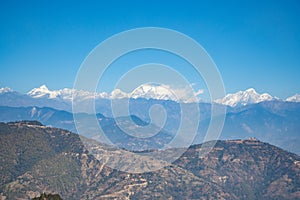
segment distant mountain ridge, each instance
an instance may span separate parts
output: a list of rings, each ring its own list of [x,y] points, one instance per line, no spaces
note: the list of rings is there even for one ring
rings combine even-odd
[[[150,99],[165,100],[169,100],[187,102],[192,102],[192,95],[186,96],[187,93],[181,92],[185,90],[181,89],[180,95],[182,96],[177,96],[171,91],[173,90],[178,91],[178,89],[174,89],[167,85],[153,84],[144,84],[139,87],[133,91],[129,93],[127,93],[119,89],[114,89],[111,93],[103,92],[98,93],[96,92],[91,92],[66,88],[58,90],[49,90],[45,84],[37,88],[32,89],[26,94],[34,98],[38,98],[57,99],[66,101],[70,102],[72,99],[72,95],[75,95],[85,99],[118,99],[131,98],[135,99],[139,98]],[[195,93],[195,97],[203,92],[200,90]]]
[[[275,145],[295,153],[300,154],[300,137],[299,133],[300,127],[300,102],[292,102],[297,100],[297,95],[287,101],[282,101],[265,94],[258,94],[253,88],[244,92],[239,92],[235,95],[228,96],[227,100],[237,95],[236,101],[245,103],[240,103],[233,107],[221,104],[199,103],[200,121],[199,128],[194,141],[195,144],[202,142],[211,120],[210,118],[212,106],[223,111],[226,107],[226,117],[224,127],[219,139],[244,139],[250,137],[256,137],[263,141],[268,142]],[[8,88],[1,89],[0,98],[0,104],[2,111],[0,114],[1,121],[32,120],[38,120],[43,122],[44,124],[66,129],[71,131],[76,132],[75,125],[73,120],[71,100],[72,93],[71,89],[65,89],[57,91],[51,91],[44,85],[30,95],[36,94],[35,98],[25,94],[21,94]],[[129,110],[130,115],[135,116],[146,123],[151,122],[149,111],[152,106],[157,104],[163,106],[168,117],[165,126],[163,127],[164,131],[172,136],[178,129],[181,119],[181,104],[171,100],[148,99],[144,98],[128,99],[121,98],[114,101],[118,106],[122,106],[129,100],[130,105]],[[95,111],[109,119],[113,123],[113,118],[117,118],[122,116],[113,116],[111,106],[111,100],[101,98],[95,100]],[[92,94],[84,91],[77,91],[78,93],[87,104],[93,104]],[[111,130],[106,126],[107,131],[116,130],[116,133],[122,133],[114,122]],[[143,87],[139,88],[147,94],[151,95],[151,87]],[[88,111],[83,109],[82,112],[86,112],[86,116],[90,117],[94,110]],[[115,137],[120,145],[120,139],[124,137]],[[191,106],[193,103],[186,103],[185,106]]]
[[[228,109],[227,112],[224,126],[219,139],[243,139],[251,137],[255,137],[261,140],[275,145],[300,155],[300,138],[299,134],[300,126],[300,104],[292,102],[270,101],[255,104],[251,104],[247,106]],[[41,121],[45,125],[62,128],[73,132],[77,132],[74,122],[73,116],[70,112],[43,107],[12,107],[0,106],[0,121],[4,122],[24,120],[36,120]],[[178,104],[171,102],[165,106],[168,114],[166,123],[163,129],[163,134],[153,138],[152,145],[145,143],[153,148],[156,143],[167,144],[179,128],[181,117],[178,110],[180,108]],[[134,140],[129,137],[124,137],[124,133],[118,127],[117,123],[113,118],[107,117],[99,113],[96,116],[106,134],[110,135],[114,141],[120,145],[123,143],[127,149]],[[132,116],[119,118],[126,127],[130,127],[130,123],[126,125],[131,119],[135,123],[140,125],[150,123],[147,117],[148,110],[151,105],[159,102],[153,101],[146,102],[141,100],[137,102],[132,110]],[[198,133],[195,135],[194,144],[202,143],[210,122],[210,104],[199,104],[199,108],[201,112],[201,116],[199,124]],[[94,115],[82,113],[81,117],[88,119],[93,118]],[[162,142],[163,138],[167,140]]]
[[[125,128],[130,126],[130,130],[133,131],[138,130],[139,126],[144,126],[148,124],[136,116],[132,116],[122,117],[115,119],[106,117],[100,114],[97,114],[96,117],[104,133],[109,140],[121,148],[138,151],[153,149],[157,149],[168,143],[172,138],[171,134],[162,129],[163,130],[158,129],[155,125],[149,125],[149,126],[149,130],[153,130],[158,133],[155,136],[143,139],[135,139],[134,137],[127,134],[122,130],[119,127],[116,120],[124,126]],[[11,107],[0,107],[0,122],[20,121],[27,120],[35,120],[40,121],[44,124],[50,127],[55,127],[60,128],[71,131],[77,133],[74,121],[73,114],[66,111],[56,110],[52,108],[26,107],[19,108]],[[86,133],[87,135],[82,136],[90,137],[94,135],[96,139],[101,140],[98,128],[95,130],[90,130],[90,133]],[[94,118],[94,115],[82,113],[80,117],[88,121]],[[130,120],[134,121],[134,126],[131,126]],[[86,127],[87,130],[91,127]]]
[[[59,102],[63,102],[66,104],[71,104],[73,94],[74,95],[83,100],[97,100],[104,99],[102,100],[121,99],[131,98],[135,99],[142,98],[149,100],[149,99],[162,100],[169,100],[177,102],[183,102],[187,103],[198,102],[199,100],[192,97],[191,94],[185,94],[183,89],[174,89],[167,85],[151,84],[144,84],[139,87],[135,90],[130,93],[127,93],[119,89],[114,89],[111,93],[101,92],[92,92],[67,88],[56,90],[49,90],[47,86],[43,85],[37,88],[30,90],[26,95],[34,99],[58,101]],[[224,98],[220,99],[214,100],[214,103],[216,103],[233,107],[239,106],[243,106],[251,104],[259,103],[265,101],[272,101],[276,100],[281,101],[296,102],[300,102],[300,95],[296,94],[284,100],[279,99],[278,97],[274,97],[267,93],[260,94],[256,92],[255,88],[249,88],[249,89],[232,94],[227,94]],[[6,87],[0,89],[0,96],[6,93],[15,93],[21,95],[23,95],[19,93],[15,92],[11,89]],[[204,91],[200,90],[193,93],[197,97]],[[171,91],[173,90],[177,91],[181,96],[177,97]]]

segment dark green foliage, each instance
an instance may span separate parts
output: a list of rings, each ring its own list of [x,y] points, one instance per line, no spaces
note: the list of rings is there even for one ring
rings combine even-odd
[[[7,124],[12,124],[13,126],[13,124],[28,125],[39,126],[43,126],[43,124],[38,121],[32,120],[22,120],[20,121],[14,122],[10,122]]]
[[[76,157],[80,156],[83,147],[78,135],[60,129],[45,127],[38,122],[25,122],[21,122],[9,123],[8,124],[0,123],[0,193],[12,182],[17,185],[23,185],[25,181],[29,180],[33,182],[24,186],[20,186],[15,193],[10,193],[7,195],[8,199],[15,199],[18,197],[18,193],[22,193],[28,191],[34,191],[37,182],[49,187],[53,191],[67,191],[71,190],[75,187],[84,187],[81,182],[80,162]],[[18,180],[18,179],[21,175],[23,177]],[[76,195],[72,197],[76,199]],[[75,194],[70,193],[71,196]]]
[[[62,200],[62,198],[57,194],[50,194],[42,193],[40,197],[36,197],[31,200]]]

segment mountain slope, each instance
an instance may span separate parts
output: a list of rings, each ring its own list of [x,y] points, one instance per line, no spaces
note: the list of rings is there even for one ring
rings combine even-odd
[[[1,191],[10,190],[9,194],[5,195],[9,199],[15,199],[19,196],[25,198],[37,196],[45,190],[50,193],[53,191],[66,191],[73,190],[74,192],[68,195],[64,194],[65,198],[79,198],[76,194],[82,186],[80,171],[80,164],[76,158],[77,153],[83,152],[83,147],[77,136],[66,131],[54,128],[47,128],[36,122],[24,123],[16,123],[0,124],[1,150],[0,173],[1,187]],[[35,192],[30,193],[30,188],[35,188]]]
[[[192,146],[175,164],[191,171],[197,176],[210,180],[221,185],[225,191],[230,192],[240,199],[300,199],[300,187],[300,169],[299,156],[294,157],[280,149],[274,146],[264,143],[263,143],[253,138],[246,140],[238,140],[218,141],[213,150],[208,155],[201,159],[197,159],[197,155],[199,150],[199,146]],[[297,187],[289,187],[288,184],[295,185]],[[280,185],[281,185],[281,188],[274,188]],[[207,165],[204,163],[210,163]],[[200,171],[199,166],[201,166]]]
[[[132,115],[127,117],[120,117],[115,119],[106,117],[100,114],[97,114],[96,117],[102,130],[106,137],[112,142],[122,148],[139,151],[152,149],[156,149],[161,148],[173,138],[170,133],[169,133],[163,129],[161,130],[153,124],[149,124],[137,117]],[[50,108],[28,107],[14,108],[16,107],[4,107],[0,106],[0,122],[18,121],[25,120],[36,120],[48,126],[56,127],[65,129],[73,132],[77,132],[74,121],[73,114],[65,111],[57,110]],[[143,139],[134,137],[125,133],[124,129],[129,130],[132,134],[132,132],[136,132],[145,125],[148,125],[148,131],[158,133],[153,136],[148,138]],[[83,136],[90,137],[94,136],[94,139],[99,139],[100,142],[102,138],[96,138],[104,134],[99,134],[99,129],[95,129]],[[79,117],[83,120],[87,122],[94,119],[94,115],[82,113]],[[86,124],[86,129],[90,129],[89,123]],[[118,126],[122,123],[123,130]],[[139,144],[135,146],[131,145],[132,143]]]
[[[216,145],[208,155],[200,157],[201,145],[192,146],[175,162],[170,166],[154,172],[131,174],[111,169],[95,159],[82,145],[77,135],[60,129],[45,127],[37,122],[20,122],[16,123],[0,123],[0,153],[0,164],[1,170],[0,197],[8,199],[27,198],[32,198],[44,192],[49,193],[57,193],[64,199],[175,199],[300,199],[300,159],[297,155],[289,153],[274,146],[253,139],[245,140],[217,141]],[[101,156],[105,157],[108,152],[104,151]],[[124,157],[129,156],[124,153]]]
[[[219,139],[245,139],[251,137],[255,137],[261,140],[275,145],[295,153],[300,154],[300,146],[298,145],[300,141],[299,133],[300,127],[300,103],[277,101],[268,101],[256,104],[252,104],[242,107],[231,108],[227,109],[225,124]],[[141,120],[145,126],[150,120],[148,112],[151,106],[156,104],[160,104],[164,106],[168,116],[165,125],[162,130],[163,134],[156,135],[153,139],[158,139],[156,141],[141,143],[141,146],[146,143],[148,147],[154,147],[153,145],[164,140],[161,144],[168,143],[177,130],[179,126],[181,118],[179,104],[169,101],[150,100],[146,102],[142,99],[138,99],[134,101],[130,111],[139,117],[137,118],[133,115],[130,117],[121,117],[122,124],[129,128],[131,119],[136,118],[136,122]],[[46,125],[66,129],[73,132],[77,132],[73,119],[73,114],[65,111],[56,110],[51,108],[28,107],[24,108],[6,107],[0,107],[0,121],[5,122],[23,120],[37,120]],[[98,113],[97,117],[105,133],[110,135],[112,140],[125,148],[130,148],[129,142],[135,141],[118,128],[116,121],[112,118],[106,117]],[[205,134],[210,121],[210,114],[211,105],[202,103],[199,104],[200,112],[200,121],[199,132],[196,136],[194,144],[202,143]],[[89,119],[94,115],[82,114],[82,117]]]
[[[251,137],[255,137],[262,141],[270,143],[295,153],[300,154],[300,137],[299,133],[300,127],[300,104],[298,103],[277,101],[267,101],[256,104],[252,104],[245,106],[228,109],[225,120],[224,126],[219,139],[245,139]],[[210,119],[204,119],[200,124],[199,133],[200,131],[200,136],[205,134],[210,122]],[[196,144],[203,139],[198,135],[196,139]]]
[[[67,102],[59,101],[57,99],[37,98],[32,98],[31,96],[24,94],[19,93],[8,88],[4,88],[0,89],[0,106],[18,107],[22,107],[22,106],[26,107],[31,106],[48,107],[52,107],[61,110],[66,110],[71,111],[71,107],[70,106]]]

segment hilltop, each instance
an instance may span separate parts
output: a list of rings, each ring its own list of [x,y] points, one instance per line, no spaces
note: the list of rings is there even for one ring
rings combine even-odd
[[[0,181],[0,197],[10,199],[25,198],[25,199],[37,197],[44,193],[58,194],[64,199],[178,199],[300,199],[300,157],[274,146],[255,139],[218,141],[210,153],[203,157],[199,157],[202,145],[193,145],[176,161],[172,165],[153,172],[131,174],[112,169],[100,162],[85,149],[78,135],[65,130],[47,127],[35,122],[15,122],[13,123],[0,123]],[[104,156],[108,152],[102,152]]]

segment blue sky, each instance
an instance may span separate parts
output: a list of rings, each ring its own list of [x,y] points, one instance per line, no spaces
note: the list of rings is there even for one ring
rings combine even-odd
[[[77,71],[84,59],[93,48],[101,42],[111,36],[125,30],[148,26],[170,28],[181,32],[193,38],[203,46],[215,62],[222,76],[227,92],[234,92],[252,87],[256,88],[258,92],[268,92],[273,95],[284,98],[300,92],[300,5],[299,1],[186,1],[46,1],[0,1],[0,87],[8,86],[17,91],[25,92],[44,83],[51,89],[57,89],[67,87],[72,87]],[[113,78],[108,76],[105,90],[110,91]],[[146,53],[137,55],[142,62],[150,61]],[[197,77],[193,77],[192,71],[188,71],[186,75],[188,79],[197,82]],[[132,58],[130,65],[134,65],[136,61]],[[200,83],[194,87],[200,88],[204,86]],[[116,67],[114,73],[119,72]]]

